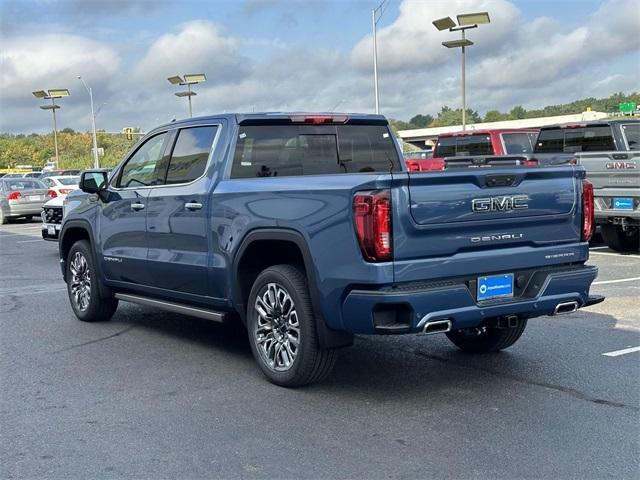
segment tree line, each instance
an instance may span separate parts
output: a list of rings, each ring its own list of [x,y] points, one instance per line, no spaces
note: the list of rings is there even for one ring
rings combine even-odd
[[[634,92],[628,95],[621,92],[606,98],[587,98],[560,105],[550,105],[541,109],[527,110],[521,106],[515,106],[508,112],[493,110],[486,112],[484,116],[471,109],[467,109],[467,123],[487,122],[580,113],[588,109],[604,112],[616,112],[620,103],[629,102],[640,104],[640,92]],[[0,168],[11,168],[17,165],[31,165],[37,169],[42,168],[47,161],[55,157],[54,148],[53,133],[45,134],[6,134],[0,134]],[[77,132],[69,128],[59,131],[58,138],[60,163],[59,167],[63,169],[85,169],[93,166],[92,147],[92,135],[87,132]],[[462,109],[454,109],[444,105],[436,115],[426,114],[417,114],[408,121],[390,119],[391,126],[395,131],[417,128],[448,126],[461,124]],[[104,156],[100,157],[100,165],[106,167],[115,166],[124,156],[137,140],[138,136],[128,139],[126,135],[114,134],[98,131],[98,146],[104,149]]]
[[[521,105],[515,106],[508,112],[501,112],[497,110],[487,111],[484,116],[471,109],[466,109],[466,119],[467,123],[491,122],[573,114],[585,112],[589,107],[595,111],[610,113],[617,112],[620,103],[632,102],[640,105],[640,92],[634,92],[629,95],[619,92],[608,97],[598,99],[592,97],[574,101],[570,103],[557,105],[549,105],[541,109],[527,110]],[[389,120],[395,130],[405,130],[418,128],[441,127],[462,124],[462,109],[453,109],[445,105],[436,116],[429,114],[417,114],[408,121],[393,119]]]

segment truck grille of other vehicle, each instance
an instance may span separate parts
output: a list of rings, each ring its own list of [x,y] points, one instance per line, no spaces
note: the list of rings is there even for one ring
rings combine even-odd
[[[44,207],[42,215],[44,223],[53,224],[61,224],[63,216],[63,209],[60,207]]]

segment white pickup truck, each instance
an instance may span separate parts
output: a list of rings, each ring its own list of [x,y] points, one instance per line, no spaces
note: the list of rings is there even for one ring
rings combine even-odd
[[[533,157],[542,160],[553,159],[553,163],[561,163],[562,159],[581,164],[585,167],[588,180],[593,183],[595,200],[595,220],[601,231],[605,243],[612,249],[624,252],[640,250],[640,120],[628,119],[615,120],[563,125],[542,128],[534,148]]]

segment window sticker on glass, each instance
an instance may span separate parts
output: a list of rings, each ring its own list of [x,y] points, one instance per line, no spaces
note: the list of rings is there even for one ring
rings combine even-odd
[[[387,133],[383,133],[383,138],[385,138],[385,139],[389,137],[389,134]]]
[[[242,132],[244,133],[240,133],[239,136],[239,138],[242,139],[246,138],[247,134],[246,136],[246,133]]]

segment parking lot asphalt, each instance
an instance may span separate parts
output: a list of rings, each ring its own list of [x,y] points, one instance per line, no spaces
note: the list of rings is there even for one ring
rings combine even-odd
[[[246,336],[236,328],[123,303],[111,322],[87,325],[74,319],[58,267],[57,244],[41,240],[39,223],[25,221],[0,227],[0,478],[196,478],[639,478],[640,469],[640,352],[619,353],[640,345],[640,255],[620,255],[594,241],[590,263],[599,266],[600,274],[591,292],[606,294],[606,302],[563,317],[545,317],[531,320],[522,339],[507,351],[492,355],[474,356],[458,352],[444,336],[357,337],[353,347],[342,351],[334,373],[322,384],[290,390],[268,384],[254,363]]]

